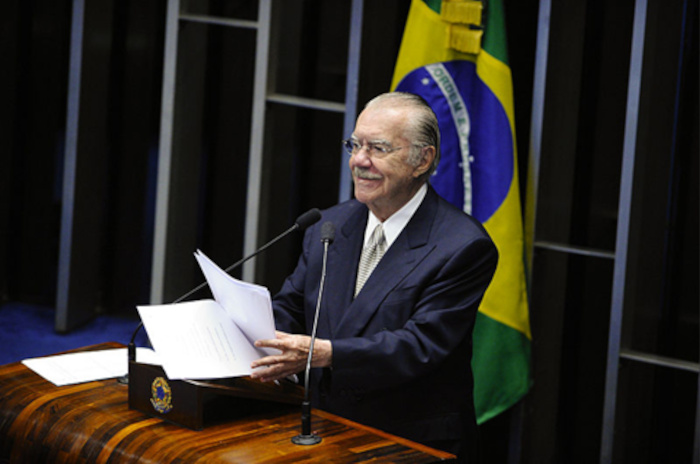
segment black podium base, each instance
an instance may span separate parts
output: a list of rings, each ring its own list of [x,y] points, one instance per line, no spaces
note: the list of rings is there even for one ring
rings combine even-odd
[[[275,384],[264,384],[246,377],[202,381],[182,380],[169,380],[161,366],[140,363],[131,361],[129,365],[128,399],[129,408],[193,430],[200,430],[209,426],[259,413],[273,411],[284,411],[300,404],[303,399],[303,389],[291,383]]]

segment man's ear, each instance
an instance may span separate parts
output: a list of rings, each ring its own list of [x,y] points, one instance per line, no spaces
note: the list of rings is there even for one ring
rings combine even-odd
[[[413,178],[419,178],[429,170],[435,158],[436,154],[436,150],[434,146],[421,147],[421,156],[420,161],[413,173]]]

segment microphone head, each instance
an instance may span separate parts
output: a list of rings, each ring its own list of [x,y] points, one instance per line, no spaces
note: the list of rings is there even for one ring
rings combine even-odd
[[[321,228],[321,241],[324,242],[332,243],[334,239],[335,233],[335,225],[331,222],[325,222]]]
[[[314,224],[320,220],[322,216],[320,210],[315,207],[299,216],[296,220],[295,224],[302,230],[303,230]]]

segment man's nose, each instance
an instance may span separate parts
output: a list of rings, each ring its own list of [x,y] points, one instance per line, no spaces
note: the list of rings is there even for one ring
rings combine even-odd
[[[366,166],[371,164],[371,160],[369,148],[367,146],[363,145],[352,155],[351,160],[355,164],[359,165]]]

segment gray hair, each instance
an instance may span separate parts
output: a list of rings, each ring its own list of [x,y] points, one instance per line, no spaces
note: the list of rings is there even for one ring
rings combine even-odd
[[[415,166],[420,163],[422,148],[430,146],[435,147],[436,152],[434,160],[427,172],[421,176],[423,180],[427,180],[437,168],[440,160],[440,132],[437,117],[425,99],[418,95],[406,92],[390,92],[379,95],[368,102],[365,108],[377,105],[390,105],[396,107],[409,107],[415,109],[415,117],[406,129],[406,138],[410,140],[412,145],[407,162]]]

